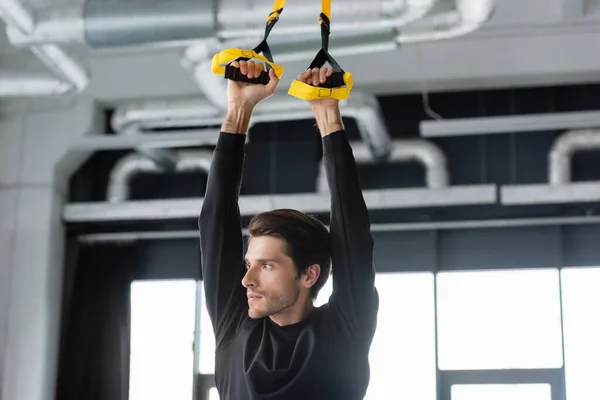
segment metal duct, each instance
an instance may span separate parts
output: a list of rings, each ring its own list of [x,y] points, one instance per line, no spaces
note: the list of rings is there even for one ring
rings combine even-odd
[[[14,95],[22,95],[26,93],[30,95],[39,95],[62,94],[74,89],[80,92],[86,88],[89,80],[85,71],[77,62],[69,57],[64,51],[54,44],[43,44],[45,45],[33,46],[30,49],[40,60],[56,76],[55,83],[50,79],[43,82],[36,76],[29,84],[22,81],[17,85],[8,86],[1,91],[7,96]],[[35,26],[33,18],[29,12],[16,0],[0,0],[0,14],[7,24],[7,26],[19,31],[25,35],[31,34],[34,30]],[[15,90],[9,92],[9,87]],[[64,91],[66,85],[70,87]],[[33,91],[38,88],[37,92]]]
[[[538,184],[528,184],[504,185],[501,189],[501,202],[505,205],[540,204],[561,204],[581,202],[600,202],[600,182],[594,181],[572,182],[571,171],[572,154],[582,150],[600,150],[600,129],[588,129],[586,130],[570,130],[559,136],[555,141],[548,155],[549,166],[548,171],[548,183]]]
[[[431,20],[426,29],[419,31],[412,31],[408,29],[400,33],[397,37],[398,43],[416,43],[426,41],[442,40],[454,38],[468,34],[480,28],[491,16],[495,7],[495,0],[456,0],[457,7],[455,11],[434,16],[432,16]]]
[[[336,33],[375,32],[394,30],[412,23],[422,18],[432,10],[437,0],[391,0],[389,1],[369,2],[353,1],[332,3],[332,28]],[[229,9],[240,9],[237,0],[223,2],[222,8],[217,15],[218,23],[220,28],[216,36],[223,39],[230,39],[262,34],[264,30],[264,16],[269,14],[271,7],[266,1],[243,14],[229,11]],[[286,4],[285,13],[277,27],[277,35],[303,35],[315,33],[315,22],[320,11],[321,2],[313,0],[304,0],[301,5],[295,4]]]
[[[173,102],[150,102],[139,105],[133,105],[118,109],[113,115],[111,120],[111,124],[113,128],[118,134],[134,136],[144,134],[144,130],[159,127],[182,126],[186,125],[176,125],[181,121],[192,115],[196,118],[205,120],[211,117],[222,121],[223,117],[220,110],[210,106],[205,102],[202,107],[198,107],[198,102],[180,102],[174,109]],[[139,147],[135,150],[140,154],[151,160],[163,169],[168,170],[176,168],[177,158],[176,154],[171,150],[156,148]]]
[[[343,115],[353,117],[357,124],[360,135],[370,154],[377,162],[385,159],[389,156],[392,149],[391,139],[382,113],[381,112],[377,98],[373,95],[362,92],[355,91],[347,101]]]
[[[153,0],[86,0],[83,12],[85,41],[92,47],[99,47],[129,45],[148,43],[186,40],[215,35],[214,1],[182,0],[157,1]]]
[[[133,153],[119,160],[110,173],[107,194],[107,201],[111,203],[120,203],[128,200],[129,196],[129,184],[132,178],[141,173],[164,173],[165,169],[140,154]],[[212,152],[206,150],[194,151],[179,151],[175,153],[176,162],[175,166],[175,170],[181,172],[186,172],[199,170],[208,173],[212,157]]]
[[[174,168],[177,162],[176,157],[172,150],[139,147],[135,150],[140,154],[151,160],[162,168],[166,170],[170,170]],[[124,135],[133,136],[142,134],[142,131],[138,125],[133,124],[128,126],[119,133]]]
[[[416,161],[424,166],[426,173],[426,186],[430,189],[441,189],[449,186],[449,177],[445,155],[436,145],[429,141],[424,139],[409,139],[405,140],[395,140],[391,142],[391,151],[386,162],[411,162]],[[351,143],[355,159],[357,163],[373,163],[376,161],[367,147],[361,143]],[[317,181],[317,191],[322,193],[329,191],[327,179],[323,165],[321,164]]]
[[[8,25],[6,29],[7,36],[11,44],[17,47],[25,47],[42,44],[63,44],[82,43],[85,36],[84,31],[83,11],[81,7],[78,8],[52,9],[44,9],[36,11],[36,23],[28,30],[24,32],[14,27],[17,25],[12,24]]]
[[[67,83],[58,80],[54,78],[42,76],[24,75],[12,75],[10,76],[0,76],[0,97],[16,97],[42,95],[61,95],[72,89],[72,86]]]
[[[118,109],[113,116],[112,125],[114,130],[121,133],[125,133],[125,128],[130,125],[136,126],[139,134],[143,129],[160,128],[175,128],[220,125],[225,117],[226,110],[222,110],[205,100],[188,100],[179,102],[151,102]],[[354,91],[350,99],[340,102],[341,116],[354,118],[359,128],[360,135],[371,150],[376,159],[385,158],[389,152],[390,137],[380,111],[377,99],[372,95]],[[272,98],[260,103],[256,108],[251,120],[251,125],[259,122],[288,121],[314,118],[312,111],[305,101],[292,97],[286,94],[275,94]],[[163,151],[154,148],[154,152]]]
[[[135,103],[116,109],[111,119],[111,126],[117,132],[122,132],[128,125],[138,125],[141,129],[161,127],[168,127],[171,121],[174,123],[191,119],[201,120],[217,120],[220,124],[224,116],[221,110],[209,104],[206,100],[190,99],[189,100],[173,101],[150,101],[139,103]],[[185,124],[172,126],[185,126]],[[195,124],[189,124],[186,126],[193,126]]]
[[[571,182],[571,160],[574,153],[583,150],[600,150],[600,130],[596,129],[591,129],[587,130],[579,130],[569,131],[559,136],[555,141],[549,155],[549,181],[550,185],[563,185]]]
[[[37,24],[25,33],[9,29],[7,33],[11,43],[16,46],[28,46],[44,43],[69,44],[77,43],[95,46],[120,46],[147,43],[175,43],[216,37],[222,39],[258,37],[263,36],[265,19],[272,7],[272,0],[260,0],[241,7],[238,0],[220,2],[218,11],[214,7],[215,1],[176,0],[171,2],[144,0],[127,1],[109,0],[87,0],[83,8],[74,8],[43,10],[38,15]],[[437,0],[382,0],[376,3],[343,0],[332,3],[332,13],[335,17],[335,31],[337,35],[359,31],[363,33],[391,31],[421,19],[432,10]],[[316,22],[320,8],[320,1],[288,2],[277,28],[277,36],[320,35]]]

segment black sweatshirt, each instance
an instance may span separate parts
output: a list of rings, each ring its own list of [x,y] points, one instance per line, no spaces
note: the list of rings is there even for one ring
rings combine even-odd
[[[363,399],[370,379],[368,355],[376,327],[379,299],[374,285],[373,242],[370,231],[370,221],[359,183],[355,162],[345,131],[337,131],[322,138],[323,158],[331,195],[331,216],[333,292],[328,303],[314,310],[308,318],[294,325],[278,326],[268,317],[254,320],[249,318],[246,290],[241,283],[245,270],[242,233],[238,203],[245,153],[245,135],[220,132],[209,173],[207,188],[199,220],[202,269],[208,312],[213,326],[216,340],[215,381],[221,400],[354,400]]]

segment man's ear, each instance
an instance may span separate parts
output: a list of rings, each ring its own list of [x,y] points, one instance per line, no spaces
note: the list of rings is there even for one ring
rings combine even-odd
[[[320,265],[318,264],[314,264],[309,266],[306,270],[303,275],[303,284],[306,288],[310,288],[315,285],[320,275]]]

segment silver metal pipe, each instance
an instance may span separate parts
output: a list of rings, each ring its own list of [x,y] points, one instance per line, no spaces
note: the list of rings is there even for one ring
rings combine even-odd
[[[112,117],[111,124],[114,130],[123,133],[128,126],[135,126],[141,134],[144,129],[174,127],[203,126],[221,124],[225,116],[225,111],[205,99],[189,99],[182,101],[156,101],[139,104],[134,104],[118,109]],[[354,91],[349,99],[340,103],[340,109],[343,116],[354,118],[357,122],[361,136],[377,160],[385,159],[390,152],[390,136],[375,96],[358,91]],[[286,94],[277,94],[265,102],[261,102],[257,107],[251,119],[251,125],[261,122],[286,121],[315,118],[305,101],[292,97]]]
[[[71,85],[49,76],[27,75],[3,75],[0,75],[0,97],[11,97],[55,95],[61,95],[66,93],[73,88]]]
[[[128,200],[130,192],[129,185],[132,178],[137,175],[143,173],[152,173],[156,174],[165,172],[165,169],[157,163],[143,155],[133,153],[120,159],[110,172],[109,179],[109,184],[107,190],[107,201],[110,203],[120,203]],[[208,174],[212,157],[212,152],[205,150],[192,151],[188,150],[173,152],[175,163],[175,170],[179,172],[186,172],[200,170]]]
[[[413,223],[371,223],[371,232],[395,232],[412,231],[435,230],[478,229],[538,226],[573,225],[600,224],[600,216],[575,216],[569,217],[522,218],[508,219],[497,219],[462,221],[448,221]],[[145,231],[106,233],[82,234],[78,236],[78,240],[83,243],[120,242],[129,242],[145,240],[170,239],[193,239],[198,237],[198,230],[182,230],[178,231],[163,231],[159,232]],[[247,229],[243,229],[243,234],[247,235]]]
[[[107,190],[107,201],[111,203],[115,203],[123,201],[129,197],[129,181],[136,175],[142,173],[160,173],[164,170],[151,160],[144,156],[136,153],[132,153],[120,159],[110,172],[109,183]]]
[[[391,142],[391,151],[386,162],[410,162],[415,161],[420,163],[425,168],[426,174],[426,184],[429,189],[437,189],[444,188],[449,186],[449,174],[447,170],[447,165],[446,158],[442,150],[431,142],[423,139],[408,139],[406,140],[395,140]],[[355,159],[357,163],[372,163],[376,162],[371,153],[364,144],[358,143],[352,143],[352,147]],[[323,164],[320,164],[319,173],[317,183],[317,189],[320,193],[329,191],[328,184]]]
[[[24,88],[27,87],[27,93],[31,95],[34,88],[39,88],[39,92],[33,94],[39,95],[60,94],[70,91],[64,89],[63,81],[80,92],[86,88],[90,81],[84,68],[80,65],[55,44],[43,44],[41,45],[33,45],[30,49],[43,64],[49,69],[59,82],[56,83],[53,90],[48,90],[49,86],[47,82],[42,85],[36,77],[31,84],[27,85],[21,84],[20,87],[14,87],[17,94],[24,94]],[[7,24],[7,29],[11,28],[25,35],[31,34],[35,29],[36,25],[32,15],[16,0],[0,0],[0,16],[4,19]],[[5,95],[15,95],[9,92],[5,90]]]
[[[259,1],[241,9],[239,2],[226,0],[219,3],[217,10],[213,6],[214,2],[207,1],[179,0],[168,2],[168,8],[142,6],[134,2],[112,2],[109,6],[105,1],[87,0],[81,5],[39,11],[36,25],[32,20],[23,20],[22,25],[28,27],[25,33],[12,30],[7,31],[10,42],[19,47],[43,44],[88,44],[92,46],[121,46],[154,43],[171,43],[178,46],[184,43],[215,37],[229,39],[263,35],[265,20],[272,7],[272,1]],[[333,28],[337,34],[360,31],[364,33],[390,31],[410,24],[426,16],[436,4],[436,0],[382,0],[374,3],[351,0],[334,2],[332,6]],[[318,33],[317,21],[320,9],[320,2],[314,1],[298,3],[288,2],[277,27],[277,36],[293,36]],[[7,4],[17,0],[1,0]]]
[[[571,130],[559,136],[555,141],[549,154],[549,181],[550,185],[563,185],[571,182],[571,169],[572,157],[575,152],[586,150],[600,150],[600,129],[587,129],[585,130]]]

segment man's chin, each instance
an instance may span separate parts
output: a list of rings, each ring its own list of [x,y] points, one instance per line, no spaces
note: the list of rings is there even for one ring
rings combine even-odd
[[[265,317],[269,315],[262,312],[259,312],[255,310],[249,309],[248,312],[248,316],[252,319],[260,319]]]

